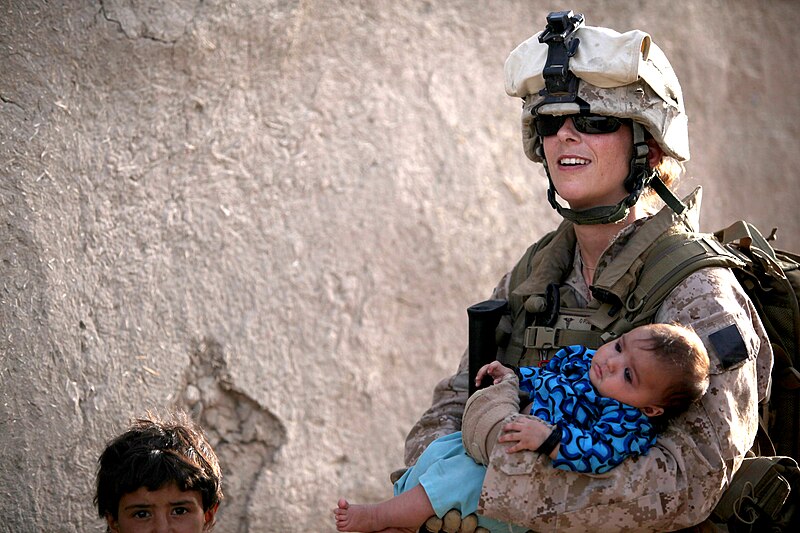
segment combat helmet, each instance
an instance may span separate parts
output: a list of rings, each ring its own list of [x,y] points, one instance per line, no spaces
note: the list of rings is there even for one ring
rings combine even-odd
[[[546,28],[522,43],[512,51],[505,63],[505,85],[507,94],[523,98],[522,135],[524,151],[531,160],[544,163],[549,182],[548,198],[552,206],[564,217],[578,224],[598,224],[615,222],[625,218],[646,187],[651,186],[673,210],[680,213],[685,207],[659,178],[657,170],[650,168],[647,162],[648,147],[645,139],[648,132],[666,154],[682,162],[689,159],[688,126],[681,89],[677,78],[667,58],[646,32],[635,30],[621,34],[608,28],[584,26],[584,15],[567,10],[548,14]],[[533,126],[536,117],[542,115],[568,115],[572,114],[596,114],[632,120],[633,150],[629,174],[625,182],[629,195],[618,204],[576,211],[559,206],[555,196],[556,191],[548,170],[541,139]]]

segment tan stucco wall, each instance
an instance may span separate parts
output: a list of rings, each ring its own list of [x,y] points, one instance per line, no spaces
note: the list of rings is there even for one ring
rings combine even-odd
[[[545,179],[520,151],[517,102],[503,94],[502,64],[512,47],[541,27],[547,12],[563,7],[555,3],[520,1],[205,1],[143,2],[128,0],[53,2],[0,0],[0,486],[6,500],[2,531],[102,531],[91,505],[95,460],[105,441],[146,409],[175,405],[190,409],[207,428],[224,463],[227,495],[217,532],[332,531],[330,512],[340,494],[361,501],[389,496],[388,472],[401,465],[403,437],[429,401],[432,385],[453,370],[466,340],[465,307],[482,299],[530,242],[557,223],[544,198]],[[800,4],[790,1],[573,1],[591,24],[646,29],[669,55],[684,87],[690,119],[693,156],[684,189],[704,184],[706,230],[744,215],[764,227],[781,226],[781,246],[800,250],[799,190],[792,165],[798,150],[798,34],[788,22],[800,16]]]

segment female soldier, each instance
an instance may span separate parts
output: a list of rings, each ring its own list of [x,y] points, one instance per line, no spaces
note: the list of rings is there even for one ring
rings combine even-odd
[[[547,359],[554,349],[572,344],[597,345],[624,332],[643,297],[641,270],[647,256],[666,253],[659,247],[665,236],[689,240],[697,229],[700,189],[680,203],[668,189],[689,157],[687,122],[680,85],[664,53],[642,31],[620,33],[604,28],[583,26],[582,14],[550,13],[546,29],[516,47],[505,64],[506,93],[523,99],[522,124],[523,146],[528,158],[543,164],[549,179],[548,201],[565,219],[559,228],[532,246],[496,288],[492,298],[509,300],[511,313],[500,322],[498,360],[509,365],[530,365]],[[481,514],[541,531],[666,531],[693,526],[708,517],[754,440],[758,425],[758,405],[767,395],[772,364],[772,350],[754,307],[730,270],[711,266],[688,275],[660,301],[650,321],[678,323],[692,327],[702,339],[711,357],[711,383],[704,399],[674,421],[647,455],[631,459],[601,477],[561,472],[541,453],[526,451],[510,454],[494,444],[506,418],[518,409],[513,391],[504,398],[493,397],[500,386],[477,392],[466,410],[468,375],[466,353],[456,374],[435,386],[433,404],[412,429],[406,441],[406,464],[411,466],[428,443],[438,437],[462,429],[469,454],[489,462],[481,500]],[[668,205],[655,214],[651,206],[657,193]],[[570,206],[561,206],[556,195]]]

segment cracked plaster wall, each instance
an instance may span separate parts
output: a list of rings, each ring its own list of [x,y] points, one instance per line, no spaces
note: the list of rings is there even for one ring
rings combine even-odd
[[[518,103],[502,93],[502,64],[510,48],[540,28],[550,7],[523,1],[389,1],[332,3],[317,0],[140,2],[134,0],[53,2],[0,0],[0,491],[7,502],[1,531],[103,531],[91,507],[94,462],[105,441],[148,408],[184,407],[204,424],[224,463],[227,497],[217,530],[224,532],[330,531],[329,510],[341,493],[361,501],[389,496],[388,472],[401,465],[403,436],[427,404],[433,384],[453,370],[466,339],[465,307],[487,296],[492,286],[532,240],[557,223],[544,198],[545,179],[520,153]],[[799,192],[791,167],[798,139],[797,57],[798,35],[782,22],[800,14],[800,5],[787,1],[760,2],[608,0],[572,3],[593,24],[647,29],[668,53],[683,84],[690,116],[693,156],[683,190],[704,184],[706,230],[745,215],[764,228],[780,225],[783,247],[800,249]]]

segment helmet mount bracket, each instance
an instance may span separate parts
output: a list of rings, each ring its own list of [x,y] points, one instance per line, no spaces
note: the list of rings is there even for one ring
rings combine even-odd
[[[547,26],[537,40],[548,45],[548,52],[546,62],[542,74],[545,81],[545,86],[540,93],[543,96],[548,96],[548,102],[574,102],[577,95],[578,79],[569,69],[569,58],[576,54],[580,41],[575,34],[578,29],[585,23],[583,14],[575,14],[571,11],[551,12],[547,17]]]

